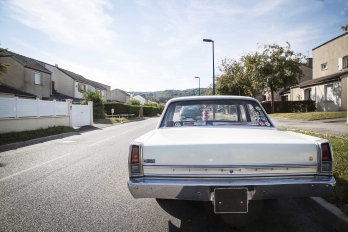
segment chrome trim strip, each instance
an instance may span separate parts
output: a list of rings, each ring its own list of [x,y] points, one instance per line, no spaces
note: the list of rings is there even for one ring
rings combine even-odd
[[[145,164],[143,168],[144,172],[146,176],[176,176],[199,177],[205,176],[218,177],[227,177],[225,176],[233,177],[248,176],[253,175],[257,176],[262,175],[295,175],[312,175],[317,173],[317,161],[312,163],[282,164],[264,164],[242,165],[165,165]]]
[[[248,187],[248,200],[252,200],[269,199],[285,197],[310,197],[314,196],[321,197],[328,197],[332,192],[336,182],[333,176],[288,176],[286,177],[264,177],[242,178],[159,178],[153,177],[129,178],[128,183],[128,188],[134,198],[152,198],[175,199],[189,200],[208,201],[212,201],[212,193],[216,187],[222,187],[226,188],[231,187]]]
[[[269,168],[276,167],[308,167],[317,166],[317,163],[310,163],[306,162],[304,163],[285,163],[287,164],[281,163],[269,163],[263,164],[265,163],[247,164],[234,164],[228,165],[230,164],[226,164],[202,165],[190,165],[172,164],[168,165],[162,164],[144,164],[144,166],[156,166],[175,167],[201,167],[199,168],[214,167],[220,168],[229,167],[233,168],[246,167],[255,167],[255,168],[259,167],[266,168],[271,167]]]
[[[219,176],[226,176],[226,175],[231,177],[235,176],[252,175],[277,175],[281,174],[288,175],[295,175],[293,174],[301,175],[316,174],[317,168],[316,164],[311,166],[293,167],[276,167],[278,166],[270,167],[264,167],[260,166],[250,167],[221,167],[219,168],[214,166],[206,167],[193,167],[171,166],[144,166],[143,168],[146,176],[181,176],[183,175],[188,177],[191,176],[210,176],[214,177]]]

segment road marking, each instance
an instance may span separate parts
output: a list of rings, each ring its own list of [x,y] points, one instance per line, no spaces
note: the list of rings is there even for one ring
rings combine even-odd
[[[113,137],[110,137],[106,139],[100,141],[89,145],[87,146],[94,146],[95,145],[111,139],[115,137],[116,136],[111,136]],[[137,127],[137,128],[130,130],[120,133],[121,134],[127,133],[138,129],[144,127],[148,125],[144,125],[144,126]]]
[[[4,181],[10,178],[17,176],[34,169],[40,167],[44,165],[52,162],[61,158],[68,156],[69,155],[73,153],[68,153],[64,155],[63,155],[48,161],[35,166],[24,170],[11,175],[4,178],[0,179],[0,182]]]
[[[106,139],[100,141],[93,144],[88,145],[90,146],[93,146],[100,143],[111,139],[115,137],[116,136],[111,136],[113,137],[110,137]]]

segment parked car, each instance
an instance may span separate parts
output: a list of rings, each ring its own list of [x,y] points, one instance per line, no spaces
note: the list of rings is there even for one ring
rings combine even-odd
[[[181,107],[180,111],[180,119],[183,120],[188,119],[192,119],[196,120],[197,117],[202,117],[202,111],[200,110],[198,105],[191,105],[189,106],[185,106]]]
[[[248,97],[226,96],[206,96],[202,97],[189,97],[172,99],[167,104],[156,129],[143,135],[132,142],[129,149],[129,171],[128,188],[134,198],[149,198],[172,199],[203,201],[213,201],[215,213],[244,213],[248,211],[248,202],[254,200],[272,199],[286,197],[328,197],[332,192],[336,182],[333,176],[333,156],[330,142],[324,139],[277,129],[260,104],[256,99]],[[176,109],[180,107],[184,107],[198,106],[202,116],[188,121],[181,119]],[[214,113],[214,109],[230,109]]]

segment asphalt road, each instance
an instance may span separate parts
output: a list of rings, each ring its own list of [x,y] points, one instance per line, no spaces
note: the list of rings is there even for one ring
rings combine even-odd
[[[335,231],[323,223],[319,217],[299,199],[287,199],[251,202],[249,206],[250,214],[231,214],[217,215],[213,213],[213,207],[211,203],[167,200],[143,199],[133,199],[129,192],[126,184],[128,176],[127,165],[128,145],[132,140],[155,127],[159,118],[152,118],[144,121],[134,122],[82,133],[82,134],[54,140],[0,153],[0,231],[234,231]]]

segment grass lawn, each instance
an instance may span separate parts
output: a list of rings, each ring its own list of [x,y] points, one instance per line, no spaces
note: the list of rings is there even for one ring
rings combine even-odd
[[[70,127],[59,126],[57,127],[53,127],[45,129],[33,130],[31,131],[13,132],[8,133],[0,134],[0,145],[2,145],[17,142],[25,141],[38,138],[54,135],[68,132],[72,132],[76,131],[74,129]]]
[[[347,112],[345,111],[339,111],[337,112],[315,112],[295,113],[279,113],[269,114],[270,117],[274,117],[291,119],[302,120],[310,121],[315,120],[329,119],[340,118],[346,118],[347,116]]]
[[[330,197],[326,198],[326,200],[341,209],[344,213],[348,215],[348,138],[338,138],[333,136],[329,136],[308,132],[298,131],[294,131],[301,133],[309,135],[326,139],[330,141],[332,145],[334,156],[334,171],[333,173],[337,182],[336,186],[333,193]]]

